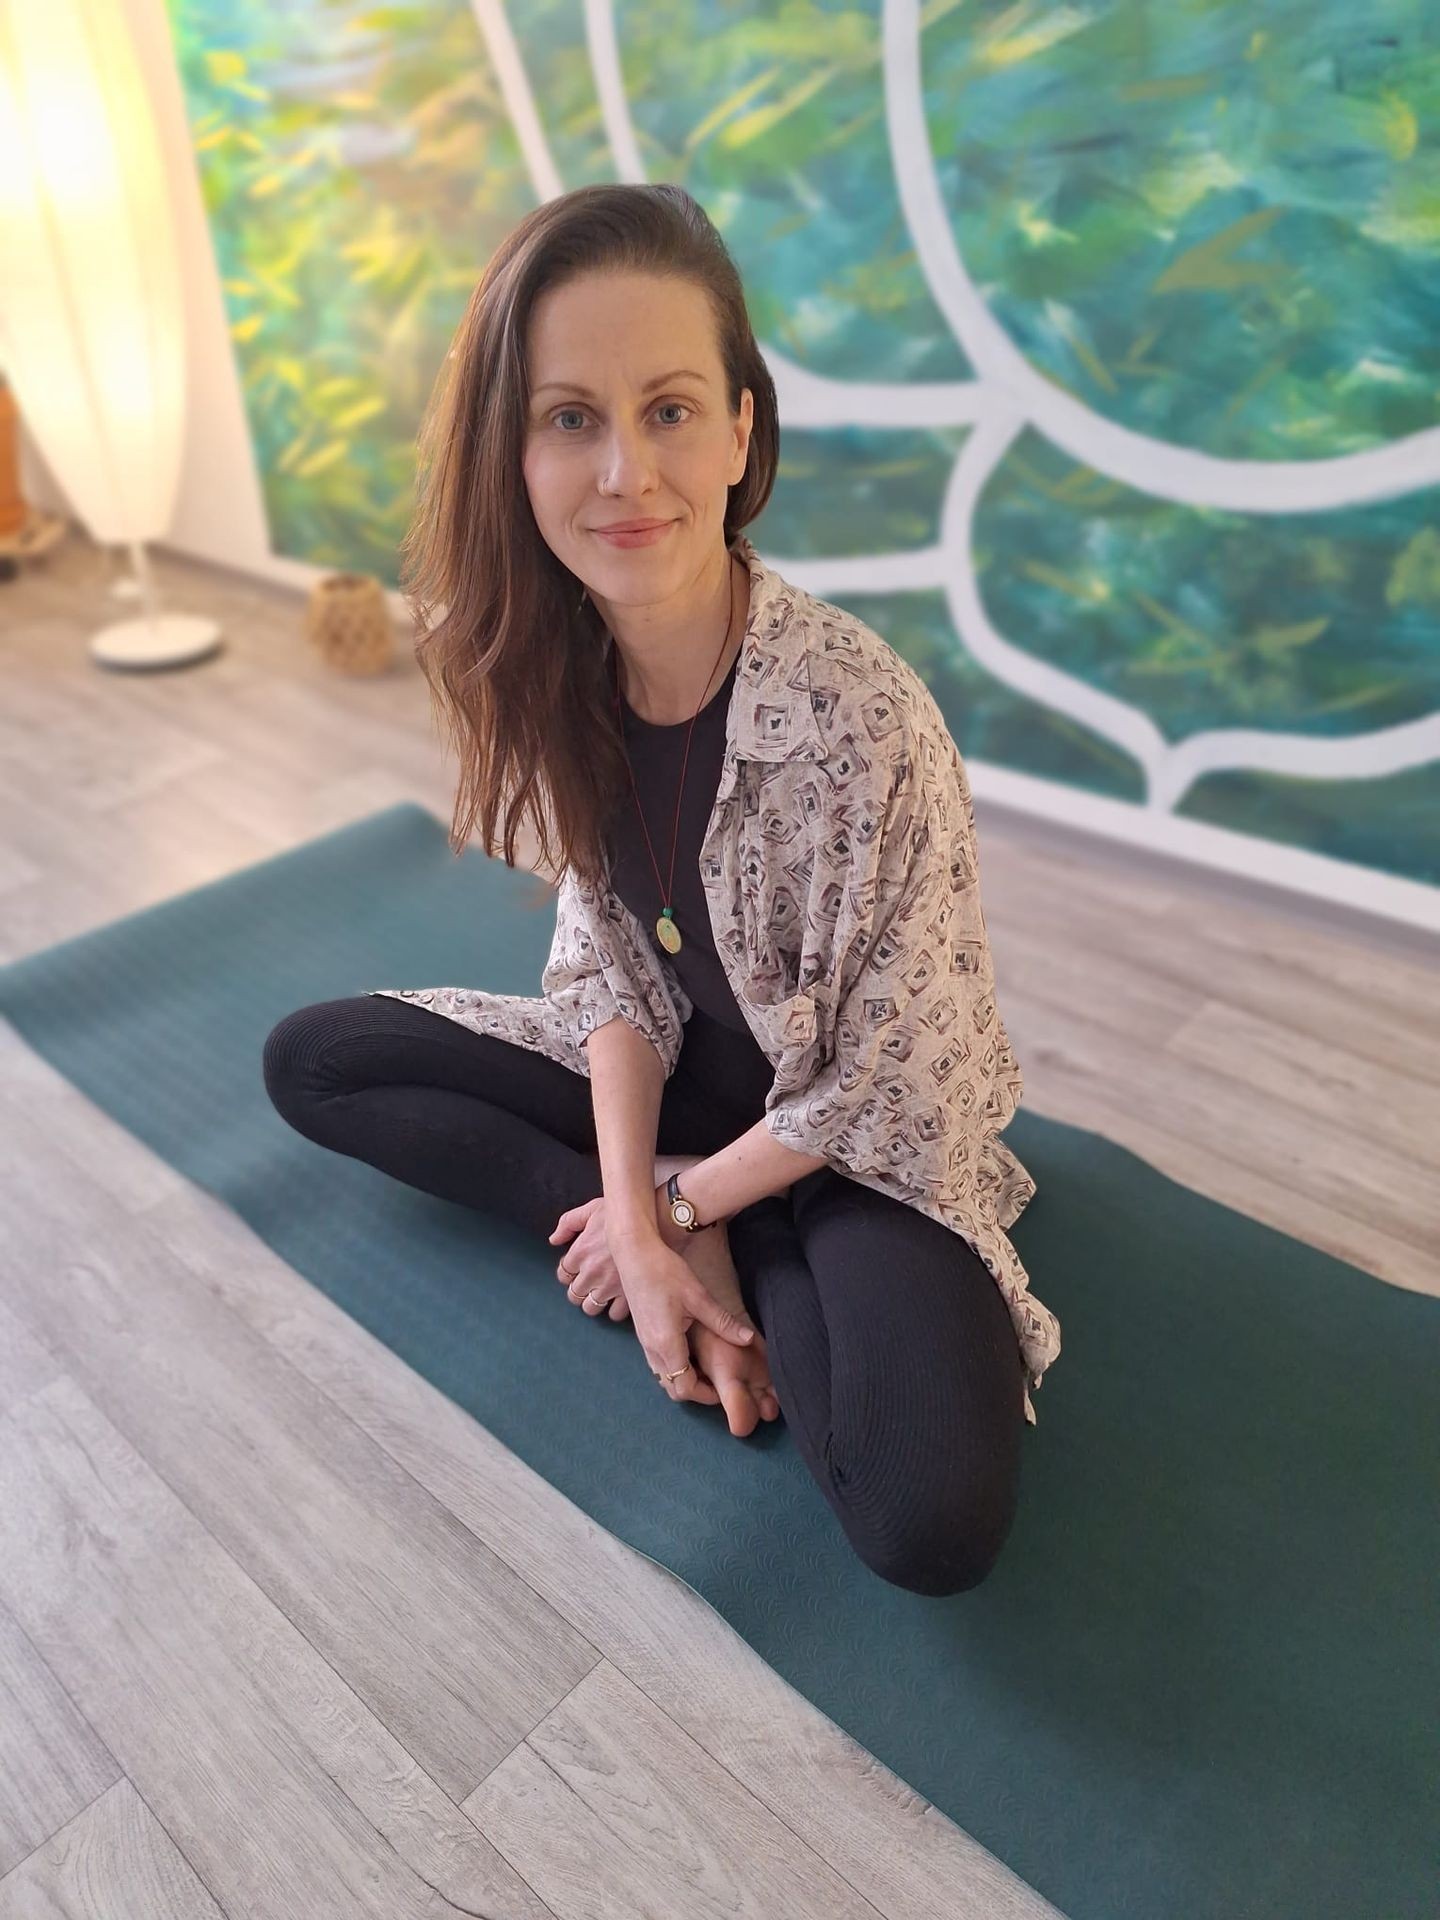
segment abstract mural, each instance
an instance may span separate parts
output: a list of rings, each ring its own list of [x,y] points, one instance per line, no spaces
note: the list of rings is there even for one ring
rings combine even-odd
[[[535,202],[592,180],[675,180],[703,203],[735,255],[782,406],[782,462],[775,494],[749,535],[781,573],[859,613],[925,675],[965,756],[1099,796],[1440,885],[1440,11],[1413,0],[1353,6],[1133,0],[1081,5],[684,0],[438,0],[375,7],[338,0],[167,0],[274,551],[395,581],[397,547],[410,515],[415,433],[440,360],[492,246]]]

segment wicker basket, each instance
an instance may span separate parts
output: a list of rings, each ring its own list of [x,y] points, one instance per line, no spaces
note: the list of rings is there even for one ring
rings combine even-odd
[[[340,573],[323,577],[310,591],[306,611],[305,630],[308,641],[316,647],[325,665],[347,675],[374,675],[388,670],[396,657],[393,624],[382,583],[373,576],[356,573]]]

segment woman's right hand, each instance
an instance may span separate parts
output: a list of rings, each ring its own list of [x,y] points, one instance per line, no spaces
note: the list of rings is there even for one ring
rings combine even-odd
[[[741,1349],[748,1348],[758,1333],[748,1315],[735,1313],[716,1300],[685,1259],[656,1235],[619,1250],[615,1255],[635,1331],[651,1369],[671,1399],[716,1405],[720,1398],[714,1387],[696,1369],[690,1349],[689,1331],[697,1322]]]

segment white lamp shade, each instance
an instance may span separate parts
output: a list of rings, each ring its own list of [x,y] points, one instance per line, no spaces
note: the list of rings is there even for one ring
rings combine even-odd
[[[173,216],[152,108],[121,0],[0,0],[0,358],[27,426],[79,518],[96,540],[110,544],[154,539],[168,530],[173,515],[182,448],[185,368],[183,294]]]

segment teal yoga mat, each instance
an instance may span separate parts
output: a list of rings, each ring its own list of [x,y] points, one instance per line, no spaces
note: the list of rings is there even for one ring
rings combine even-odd
[[[269,1107],[259,1067],[265,1034],[292,1007],[380,986],[467,983],[536,993],[554,916],[539,883],[473,851],[457,861],[436,818],[406,803],[230,877],[0,969],[0,1007],[32,1046],[157,1153],[228,1203],[287,1261],[603,1525],[695,1588],[793,1686],[1074,1920],[1404,1920],[1435,1916],[1440,1833],[1435,1546],[1440,1303],[1390,1286],[1186,1189],[1100,1137],[1021,1110],[1006,1135],[1039,1184],[1013,1235],[1037,1289],[1062,1320],[1065,1349],[1036,1396],[1037,1427],[1026,1431],[1020,1513],[998,1566],[978,1590],[937,1600],[888,1586],[856,1558],[779,1421],[737,1441],[719,1411],[660,1397],[629,1325],[581,1315],[553,1282],[554,1250],[485,1215],[420,1193],[294,1134]],[[588,1409],[587,1444],[575,1446],[574,1406]]]

